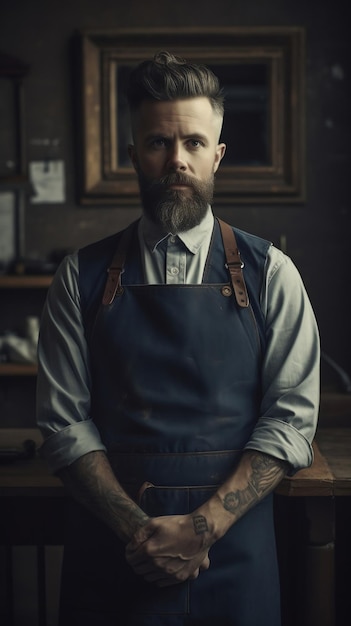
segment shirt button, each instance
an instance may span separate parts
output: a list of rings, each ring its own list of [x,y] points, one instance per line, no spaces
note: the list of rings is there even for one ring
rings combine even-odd
[[[170,270],[173,275],[178,275],[179,273],[179,269],[176,267],[172,267],[171,270]]]
[[[171,243],[175,243],[176,242],[176,238],[175,236],[171,236],[169,239]]]

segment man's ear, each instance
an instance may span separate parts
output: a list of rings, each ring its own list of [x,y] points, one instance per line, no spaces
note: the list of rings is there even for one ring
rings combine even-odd
[[[216,150],[214,166],[214,173],[217,171],[221,161],[225,153],[226,149],[226,144],[222,143],[221,143],[217,145]]]
[[[131,144],[129,144],[128,147],[128,153],[132,163],[135,170],[137,170],[137,157],[136,153],[135,146]]]

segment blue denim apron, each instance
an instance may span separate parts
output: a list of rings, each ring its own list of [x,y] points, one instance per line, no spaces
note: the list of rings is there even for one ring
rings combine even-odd
[[[80,257],[81,291],[87,339],[91,356],[92,394],[91,413],[106,446],[111,464],[120,483],[150,516],[189,513],[205,502],[234,469],[259,416],[263,325],[262,315],[258,322],[259,292],[268,242],[237,232],[240,248],[246,251],[246,278],[251,305],[245,309],[238,306],[229,284],[220,230],[216,221],[203,283],[199,285],[144,285],[136,235],[131,243],[122,278],[122,286],[110,305],[98,306],[108,253],[105,249],[117,244],[112,237],[103,245],[106,257],[99,270],[95,259],[101,259],[102,245],[88,248]],[[76,504],[72,504],[70,524],[71,530],[65,557],[62,600],[66,626],[83,618],[85,624],[135,626],[280,626],[279,589],[273,525],[272,500],[270,495],[245,515],[210,550],[210,570],[201,573],[198,579],[162,589],[145,582],[134,574],[125,562],[124,547],[115,536]]]

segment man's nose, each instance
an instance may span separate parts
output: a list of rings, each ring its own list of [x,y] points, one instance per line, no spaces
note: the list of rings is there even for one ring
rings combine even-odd
[[[169,147],[168,156],[167,167],[169,171],[184,171],[187,169],[187,165],[185,151],[184,147],[182,147],[180,143],[174,143]]]

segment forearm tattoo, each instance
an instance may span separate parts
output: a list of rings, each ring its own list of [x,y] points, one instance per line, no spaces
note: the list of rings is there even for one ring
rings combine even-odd
[[[117,481],[111,478],[111,469],[104,454],[99,451],[82,456],[77,462],[60,472],[62,480],[75,499],[85,506],[94,514],[101,519],[117,533],[120,538],[127,541],[135,531],[149,520],[148,516],[141,510],[133,500],[129,498]]]
[[[250,479],[247,485],[244,489],[233,491],[226,494],[223,499],[223,508],[239,517],[254,504],[274,489],[286,473],[286,464],[283,462],[261,453],[251,456],[251,474]]]

